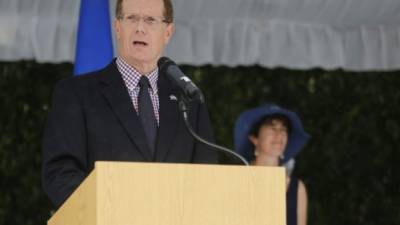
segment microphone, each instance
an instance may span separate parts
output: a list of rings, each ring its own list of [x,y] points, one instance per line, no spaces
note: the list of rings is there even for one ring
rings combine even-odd
[[[199,88],[181,71],[174,61],[166,57],[161,57],[158,62],[159,71],[165,73],[169,80],[170,80],[178,86],[183,93],[185,97],[189,99],[190,100],[197,100],[201,103],[204,103],[204,98],[203,94]]]
[[[174,83],[180,88],[183,93],[183,97],[179,99],[179,108],[183,114],[183,118],[186,127],[192,137],[199,142],[208,146],[217,151],[223,152],[234,156],[242,161],[244,165],[249,165],[246,159],[241,156],[233,151],[229,149],[222,146],[217,145],[210,142],[197,135],[191,126],[188,120],[188,115],[189,109],[187,104],[187,100],[197,100],[201,102],[199,103],[204,103],[204,97],[200,89],[186,76],[172,60],[166,57],[161,57],[158,62],[159,71],[166,74],[169,80]]]

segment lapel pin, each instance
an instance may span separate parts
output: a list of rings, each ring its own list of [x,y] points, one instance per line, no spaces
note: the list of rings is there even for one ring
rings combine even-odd
[[[177,97],[174,95],[170,95],[169,97],[171,101],[177,101]]]

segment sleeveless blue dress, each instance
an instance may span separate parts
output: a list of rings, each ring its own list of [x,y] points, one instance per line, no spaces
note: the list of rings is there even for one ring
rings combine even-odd
[[[287,219],[287,225],[297,225],[297,197],[298,183],[298,179],[292,176],[291,177],[288,189],[286,195],[286,205],[287,207],[286,211]]]

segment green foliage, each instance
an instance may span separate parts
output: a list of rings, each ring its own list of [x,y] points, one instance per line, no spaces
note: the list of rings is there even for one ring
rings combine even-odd
[[[49,106],[51,91],[55,81],[66,75],[72,67],[69,65],[59,65],[39,64],[31,62],[20,62],[16,63],[0,63],[0,133],[1,131],[0,141],[0,224],[44,224],[49,217],[50,205],[41,188],[40,178],[41,158],[41,135],[44,123]]]
[[[214,128],[217,143],[233,148],[232,139],[234,122],[241,111],[268,102],[275,102],[297,112],[302,119],[306,131],[312,135],[311,140],[297,158],[295,174],[303,179],[308,189],[309,201],[309,224],[400,224],[400,218],[396,208],[400,205],[400,195],[398,191],[400,184],[400,177],[395,174],[395,166],[400,156],[397,145],[400,139],[400,93],[398,89],[400,82],[397,72],[373,73],[361,73],[317,70],[299,71],[283,69],[267,69],[256,66],[231,68],[225,67],[194,67],[184,66],[183,70],[192,77],[205,94]],[[40,145],[42,131],[49,105],[52,90],[56,81],[71,74],[72,68],[70,64],[51,65],[27,62],[0,63],[0,220],[0,224],[44,224],[49,217],[51,207],[41,188],[40,181],[41,152]],[[231,159],[227,157],[220,157],[224,163],[230,163]]]
[[[399,89],[400,79],[397,72],[375,73],[353,73],[341,71],[324,71],[320,70],[298,71],[283,69],[275,69],[271,70],[258,67],[241,67],[232,69],[224,67],[213,68],[208,66],[201,68],[184,67],[186,73],[191,74],[206,95],[218,143],[233,147],[233,130],[234,122],[241,111],[268,102],[274,102],[298,112],[306,131],[313,137],[297,158],[295,174],[303,179],[308,189],[309,201],[309,224],[400,224],[400,218],[397,207],[400,203],[400,195],[398,191],[400,184],[400,177],[395,174],[396,164],[400,158],[398,147],[400,139],[400,93]]]

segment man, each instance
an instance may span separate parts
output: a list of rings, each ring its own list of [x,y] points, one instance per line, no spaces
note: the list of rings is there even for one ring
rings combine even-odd
[[[66,79],[58,83],[54,92],[52,109],[49,114],[43,140],[43,187],[57,209],[80,184],[93,168],[95,161],[134,161],[196,163],[217,163],[217,156],[213,151],[195,142],[187,131],[178,108],[179,89],[170,82],[157,68],[157,62],[173,33],[173,13],[171,0],[118,0],[114,28],[117,36],[119,56],[104,69],[85,75]],[[204,104],[193,102],[190,107],[190,123],[200,135],[209,140],[213,139],[208,113]]]

